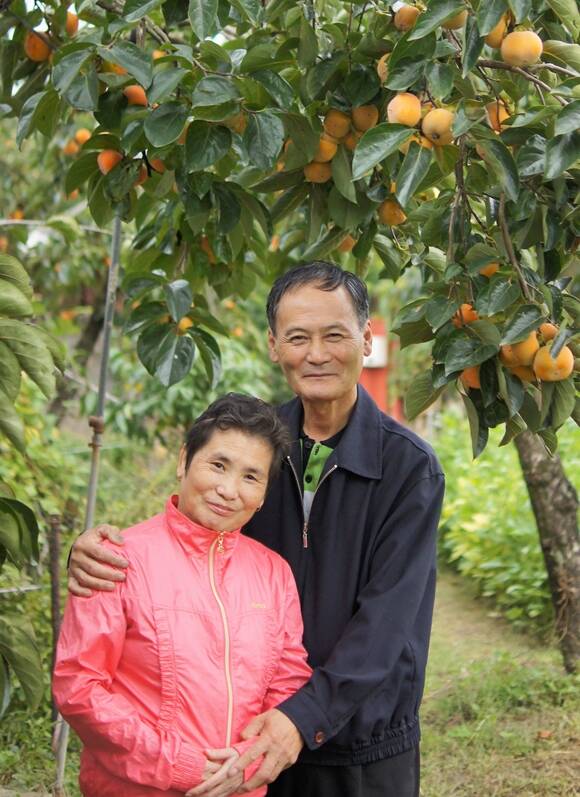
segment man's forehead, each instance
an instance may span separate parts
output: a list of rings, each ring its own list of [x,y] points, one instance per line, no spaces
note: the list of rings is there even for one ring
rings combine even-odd
[[[278,308],[278,315],[281,310],[284,315],[292,314],[298,311],[306,310],[317,311],[330,311],[340,305],[351,310],[355,314],[352,298],[344,287],[340,286],[333,290],[325,290],[313,284],[309,284],[290,289],[281,297]]]

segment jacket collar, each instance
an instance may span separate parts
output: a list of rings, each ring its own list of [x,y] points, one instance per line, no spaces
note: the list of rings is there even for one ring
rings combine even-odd
[[[172,533],[183,547],[187,554],[197,556],[207,556],[211,545],[217,540],[220,550],[216,549],[216,553],[221,557],[229,558],[236,547],[240,534],[240,529],[221,534],[216,531],[202,526],[189,519],[177,507],[178,496],[174,494],[167,500],[165,513],[168,527]],[[219,543],[221,537],[221,546]]]
[[[347,425],[335,450],[330,457],[339,467],[366,478],[377,479],[382,478],[382,452],[381,413],[373,400],[361,385],[357,385],[357,399]],[[287,423],[294,442],[299,439],[303,415],[302,403],[298,397],[280,407],[280,416]]]

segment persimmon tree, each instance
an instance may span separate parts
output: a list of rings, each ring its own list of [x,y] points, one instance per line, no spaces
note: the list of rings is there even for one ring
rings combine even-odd
[[[69,142],[73,162],[63,178],[66,193],[80,190],[97,225],[105,226],[119,213],[134,237],[122,280],[132,311],[126,326],[144,366],[168,386],[186,376],[197,352],[211,377],[218,367],[219,349],[212,333],[222,330],[215,299],[249,295],[256,284],[303,260],[332,257],[358,273],[394,281],[410,267],[421,274],[420,294],[400,311],[395,328],[403,347],[432,341],[430,369],[416,375],[406,400],[407,417],[415,417],[445,391],[459,390],[471,425],[474,456],[484,450],[490,427],[504,427],[503,444],[534,432],[549,452],[557,450],[557,429],[571,416],[578,420],[576,396],[579,302],[570,285],[577,262],[580,220],[577,206],[580,148],[580,14],[574,0],[433,0],[411,3],[226,0],[90,0],[70,9],[58,2],[2,2],[2,114],[18,118],[17,145],[32,135]],[[567,591],[566,602],[575,602],[576,659],[580,618],[578,590]],[[580,568],[577,555],[567,581],[578,584]]]

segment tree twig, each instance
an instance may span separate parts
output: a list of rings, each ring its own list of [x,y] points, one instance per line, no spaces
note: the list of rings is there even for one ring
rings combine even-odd
[[[503,191],[500,196],[498,215],[498,220],[504,245],[510,261],[516,273],[521,286],[522,292],[526,299],[531,300],[531,296],[520,265],[517,259],[511,238],[509,232],[505,210],[505,194]]]
[[[485,68],[502,69],[513,73],[518,74],[534,84],[538,87],[543,89],[553,94],[561,105],[565,106],[569,103],[565,99],[554,93],[553,87],[528,72],[523,68],[511,65],[501,61],[482,59],[477,62],[477,65]]]
[[[0,219],[0,227],[20,226],[37,227],[45,227],[53,231],[57,232],[58,230],[51,226],[51,222],[44,220],[22,220]],[[78,228],[86,232],[92,232],[111,237],[111,231],[88,225],[83,225],[79,224]]]

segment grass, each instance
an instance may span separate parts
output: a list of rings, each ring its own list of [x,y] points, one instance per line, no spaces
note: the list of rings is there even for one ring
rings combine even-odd
[[[457,576],[444,572],[440,578],[426,690],[422,713],[423,735],[423,797],[564,797],[577,796],[580,777],[580,681],[564,674],[557,649],[544,647],[524,636],[516,633],[503,621],[490,614],[487,604],[478,601]]]

